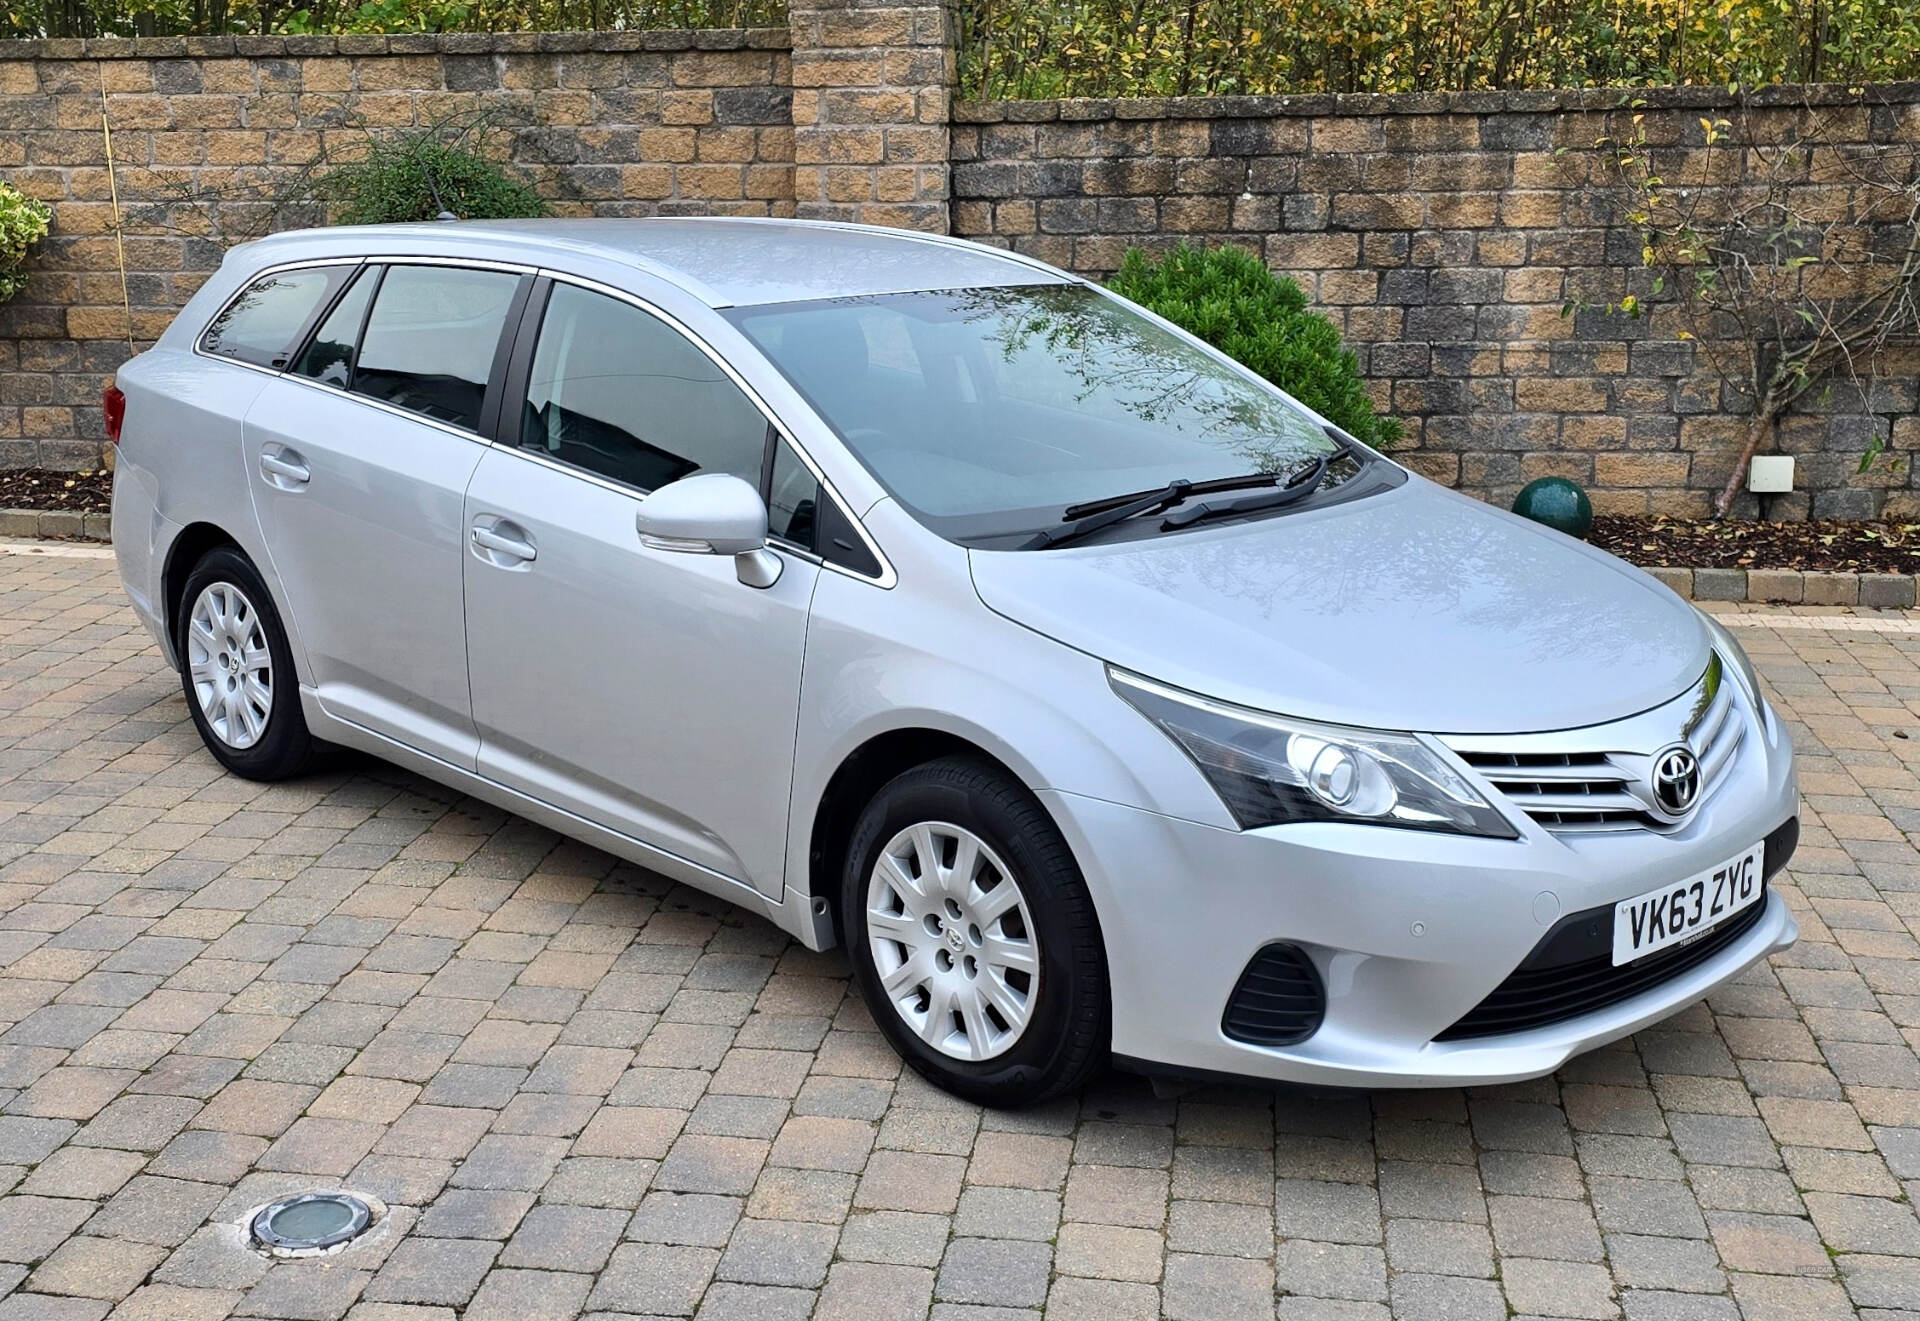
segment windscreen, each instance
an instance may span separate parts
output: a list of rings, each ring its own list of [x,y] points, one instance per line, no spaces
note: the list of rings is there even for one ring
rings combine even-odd
[[[1055,524],[1064,507],[1184,480],[1197,482],[1255,472],[1287,472],[1335,447],[1317,420],[1271,385],[1199,348],[1095,289],[1064,283],[869,296],[739,308],[728,315],[806,397],[895,498],[936,531],[955,540],[1000,537]]]

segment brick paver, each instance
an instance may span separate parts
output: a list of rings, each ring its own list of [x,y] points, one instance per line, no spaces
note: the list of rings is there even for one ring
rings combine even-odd
[[[1803,943],[1699,1007],[1543,1080],[1504,1088],[1328,1098],[1259,1089],[1193,1091],[1169,1100],[1125,1075],[1028,1113],[982,1113],[903,1074],[848,987],[840,958],[803,952],[762,921],[389,767],[357,758],[305,782],[264,788],[223,775],[198,745],[177,687],[120,598],[109,559],[0,552],[0,1317],[543,1319],[590,1313],[719,1318],[999,1318],[1350,1321],[1535,1315],[1608,1321],[1753,1321],[1920,1313],[1920,853],[1920,630],[1913,617],[1743,610],[1732,617],[1802,749],[1803,846],[1782,889],[1801,917]],[[234,1227],[247,1210],[290,1190],[341,1185],[375,1195],[390,1208],[379,1228],[345,1252],[317,1261],[271,1263],[242,1249]]]

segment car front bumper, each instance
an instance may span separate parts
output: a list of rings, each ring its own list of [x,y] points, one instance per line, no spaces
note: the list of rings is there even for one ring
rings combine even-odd
[[[1759,918],[1712,955],[1627,998],[1512,1034],[1436,1041],[1522,964],[1563,916],[1603,907],[1724,863],[1776,831],[1796,815],[1798,800],[1787,733],[1776,717],[1758,717],[1725,780],[1682,830],[1556,835],[1520,817],[1521,839],[1493,840],[1360,825],[1315,822],[1237,832],[1056,790],[1041,794],[1086,872],[1102,925],[1113,997],[1113,1053],[1147,1069],[1362,1088],[1492,1084],[1544,1075],[1569,1059],[1669,1016],[1795,940],[1798,927],[1783,898],[1769,889]],[[1249,960],[1274,941],[1298,945],[1312,961],[1326,994],[1325,1016],[1316,1032],[1294,1046],[1259,1046],[1227,1035],[1222,1015]]]

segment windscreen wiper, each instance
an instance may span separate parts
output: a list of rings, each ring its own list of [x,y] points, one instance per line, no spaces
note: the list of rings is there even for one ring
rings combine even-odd
[[[1357,458],[1357,449],[1351,439],[1329,427],[1327,433],[1335,442],[1335,447],[1290,477],[1276,490],[1226,501],[1198,503],[1169,516],[1160,523],[1160,531],[1175,530],[1209,518],[1251,513],[1284,507],[1304,500],[1319,489],[1333,463],[1342,458]]]
[[[1193,495],[1248,487],[1277,485],[1279,474],[1267,472],[1192,482],[1180,478],[1159,488],[1077,504],[1064,510],[1061,524],[1040,531],[1020,546],[1024,550],[1037,550],[1063,544],[1142,514],[1161,512],[1180,504]]]
[[[1189,483],[1171,483],[1166,487],[1147,489],[1075,504],[1064,509],[1061,516],[1063,520],[1073,520],[1137,502],[1148,497],[1166,494],[1176,485],[1184,485],[1189,496],[1233,489],[1277,485],[1281,475],[1270,470]]]

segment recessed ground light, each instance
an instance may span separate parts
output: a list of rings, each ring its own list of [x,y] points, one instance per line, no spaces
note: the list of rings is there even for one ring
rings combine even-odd
[[[259,1211],[250,1221],[250,1232],[256,1244],[270,1251],[287,1254],[317,1252],[343,1244],[365,1231],[373,1220],[373,1210],[366,1201],[346,1193],[305,1193],[275,1201]]]

